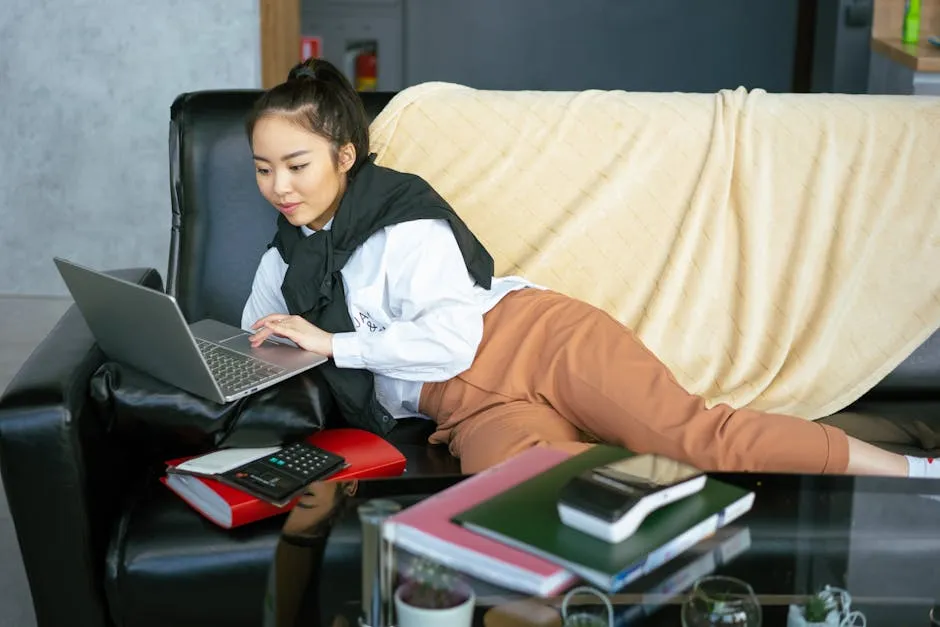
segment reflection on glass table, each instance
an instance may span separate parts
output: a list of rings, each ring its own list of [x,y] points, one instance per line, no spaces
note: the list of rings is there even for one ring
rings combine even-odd
[[[682,627],[759,627],[761,623],[761,606],[751,586],[740,579],[724,576],[706,576],[696,581],[689,596],[681,606]]]
[[[835,612],[840,621],[850,613],[872,625],[930,625],[929,614],[940,594],[936,565],[940,564],[940,482],[922,480],[746,474],[721,474],[721,480],[754,490],[757,496],[751,512],[622,589],[602,594],[612,603],[614,625],[681,625],[684,605],[689,606],[697,596],[710,599],[705,584],[694,585],[707,577],[732,577],[749,585],[760,609],[760,624],[802,627],[820,597],[849,612]],[[404,509],[465,479],[457,476],[314,484],[286,521],[272,570],[267,603],[268,625],[305,627],[355,625],[372,610],[381,609],[386,625],[396,622],[395,594],[418,605],[450,601],[455,608],[472,596],[472,624],[490,627],[561,627],[564,592],[541,597],[466,575],[457,564],[444,564],[388,543],[376,544],[381,568],[367,577],[363,556],[370,551],[358,508],[378,499]],[[604,615],[604,604],[595,596],[578,593],[568,599],[571,613]],[[434,590],[431,581],[442,584],[443,590]],[[837,623],[859,627],[863,622]]]

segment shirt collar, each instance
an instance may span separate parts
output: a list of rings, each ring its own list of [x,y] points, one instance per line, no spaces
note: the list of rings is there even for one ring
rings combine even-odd
[[[316,232],[316,230],[312,229],[305,225],[301,225],[302,232],[305,236],[309,236]],[[335,215],[333,219],[332,217],[324,226],[321,230],[330,230],[333,222],[335,218]]]

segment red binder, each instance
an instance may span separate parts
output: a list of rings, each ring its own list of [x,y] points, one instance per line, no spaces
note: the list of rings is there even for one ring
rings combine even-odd
[[[289,512],[298,499],[282,507],[275,506],[211,478],[177,474],[161,476],[160,481],[199,513],[221,527],[228,529]],[[305,438],[309,443],[344,457],[347,461],[348,467],[331,476],[328,481],[399,476],[404,472],[406,462],[405,457],[393,446],[382,438],[368,431],[347,428],[325,430]],[[166,461],[167,466],[172,467],[186,461],[188,457]]]

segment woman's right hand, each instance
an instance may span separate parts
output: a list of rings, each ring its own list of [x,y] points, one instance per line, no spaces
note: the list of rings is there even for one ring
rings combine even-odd
[[[332,334],[321,329],[300,316],[284,314],[271,314],[260,319],[253,324],[251,328],[257,332],[250,338],[250,345],[256,348],[269,337],[273,335],[291,340],[300,347],[306,350],[332,358]]]

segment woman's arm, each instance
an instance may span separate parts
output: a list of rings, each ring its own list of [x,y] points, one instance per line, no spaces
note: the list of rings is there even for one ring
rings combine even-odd
[[[241,323],[242,329],[249,330],[256,321],[271,314],[286,314],[288,309],[280,288],[287,266],[283,262],[277,249],[272,247],[265,252],[260,261],[254,277],[250,294],[243,309]]]
[[[474,292],[474,282],[467,269],[449,224],[442,220],[419,220],[399,224],[387,231],[386,258],[388,264],[386,278],[387,307],[393,314],[393,321],[383,329],[335,334],[332,341],[333,357],[338,367],[345,368],[365,368],[377,374],[405,380],[442,382],[470,368],[483,333],[483,317]]]

